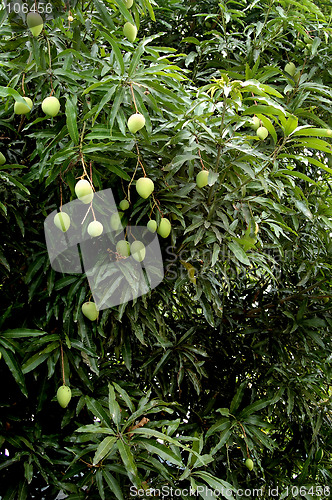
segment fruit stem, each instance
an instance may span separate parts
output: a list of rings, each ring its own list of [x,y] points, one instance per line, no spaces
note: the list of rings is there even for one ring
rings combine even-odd
[[[135,107],[136,113],[139,113],[136,103],[135,99],[134,94],[132,83],[130,83],[130,87],[133,100],[134,105]]]
[[[62,372],[63,385],[66,385],[65,380],[64,363],[64,357],[62,344],[60,344],[61,356]]]
[[[23,74],[22,79],[22,83],[21,85],[23,96],[25,96],[25,90],[24,85],[26,73],[26,71],[24,71]],[[31,51],[29,54],[28,62],[27,60],[27,66],[30,63],[32,55]]]
[[[256,100],[254,100],[255,105],[258,105]],[[252,92],[251,91],[252,97],[254,97],[254,93]]]
[[[95,190],[94,189],[93,185],[92,180],[88,174],[86,168],[83,155],[81,150],[80,149],[79,155],[81,159],[84,174],[80,177],[82,179],[86,176],[88,179],[90,183],[93,190]],[[90,165],[90,172],[91,170],[91,163]]]
[[[161,215],[162,219],[164,217],[163,214],[158,205],[160,205],[160,204],[159,200],[155,199],[154,195],[152,193],[152,197],[154,201],[154,204],[152,208],[151,213],[152,213],[154,206],[156,206],[158,210]]]
[[[140,153],[139,148],[137,142],[136,145],[135,143],[138,157],[138,162],[140,165],[143,171],[144,175],[144,177],[146,177],[146,173],[143,165],[140,159]]]
[[[129,183],[127,193],[127,197],[130,204],[130,187],[135,177],[136,173],[139,163],[139,159],[138,158],[136,165],[133,175]]]
[[[60,211],[62,211],[62,202],[63,198],[62,187],[62,183],[60,180]]]
[[[250,455],[247,443],[247,436],[244,428],[241,422],[238,422],[238,423],[241,427],[244,435],[245,445],[246,445],[247,457],[250,458]]]
[[[202,170],[205,170],[206,168],[203,162],[200,149],[199,150],[199,146],[198,147],[198,154],[200,158],[200,162],[202,166]],[[196,135],[195,138],[197,145],[199,145],[197,137]]]
[[[52,76],[52,72],[51,57],[51,50],[49,40],[50,39],[46,38],[48,46],[49,63],[50,79],[51,91],[50,95],[51,97],[54,92]]]

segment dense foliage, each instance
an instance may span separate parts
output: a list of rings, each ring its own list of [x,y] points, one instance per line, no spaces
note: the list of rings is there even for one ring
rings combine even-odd
[[[260,497],[270,498],[270,488],[279,488],[279,498],[328,498],[332,475],[331,337],[332,125],[332,59],[330,3],[316,0],[159,1],[137,0],[127,9],[123,0],[53,1],[57,15],[47,21],[37,37],[0,10],[0,150],[7,160],[0,166],[1,274],[0,339],[0,499],[55,498],[60,491],[69,499],[123,499],[152,496],[151,489],[176,488],[178,498],[215,498],[200,486],[220,491],[220,499],[254,498],[253,488],[261,488]],[[158,287],[134,301],[101,311],[97,322],[87,320],[80,307],[92,296],[85,275],[57,273],[51,268],[44,237],[44,218],[61,204],[76,199],[74,186],[85,171],[92,179],[96,191],[111,187],[117,203],[125,197],[131,203],[123,218],[124,225],[145,225],[150,218],[168,217],[172,224],[171,236],[160,240],[166,277]],[[145,173],[154,181],[155,192],[146,200],[137,195],[134,182]],[[61,103],[60,114],[49,119],[40,108],[44,97],[55,95]],[[60,408],[55,395],[64,378],[73,395],[67,409]],[[129,132],[126,120],[137,111],[143,114],[147,125],[134,135]],[[14,102],[22,102],[21,96],[30,97],[35,105],[27,115],[14,115]],[[139,37],[132,44],[122,34],[125,21],[137,24]],[[251,126],[254,115],[268,131],[267,139],[259,139]],[[203,169],[209,170],[209,185],[197,188],[195,177]],[[297,67],[293,75],[284,70],[288,61]],[[255,463],[251,472],[244,463],[249,456]]]

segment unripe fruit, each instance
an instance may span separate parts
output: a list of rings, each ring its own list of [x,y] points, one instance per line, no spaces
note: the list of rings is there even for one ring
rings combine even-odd
[[[150,196],[154,189],[154,184],[152,180],[147,177],[142,177],[137,180],[136,185],[136,190],[139,195],[143,198],[146,199]]]
[[[324,452],[322,448],[320,448],[316,451],[315,458],[317,462],[320,462],[321,461],[324,455]]]
[[[269,133],[267,129],[263,126],[262,126],[258,128],[256,132],[257,136],[262,140],[266,139]]]
[[[292,76],[294,76],[296,69],[296,67],[294,63],[292,62],[286,64],[284,69],[285,71],[286,72]]]
[[[27,20],[27,24],[29,28],[33,35],[33,36],[37,37],[41,32],[43,28],[43,20],[39,13],[33,12],[28,12],[26,20]]]
[[[161,220],[158,229],[158,233],[161,237],[166,238],[168,237],[171,231],[171,225],[170,221],[166,218],[161,218]]]
[[[133,0],[124,0],[125,5],[127,9],[130,9],[131,8],[133,4]]]
[[[94,221],[89,224],[87,229],[88,233],[91,237],[96,237],[101,235],[103,231],[103,226],[100,222],[96,221]]]
[[[0,152],[0,165],[2,165],[6,163],[6,159],[4,155]]]
[[[253,461],[249,458],[247,458],[245,462],[246,467],[251,471],[253,469],[254,465]]]
[[[254,116],[251,121],[251,124],[250,125],[252,129],[256,130],[258,129],[260,125],[260,121],[258,117]]]
[[[121,218],[123,214],[122,212],[117,212],[119,213],[114,213],[111,217],[110,222],[112,229],[116,231],[123,227],[122,226]]]
[[[145,125],[145,119],[143,115],[139,113],[135,113],[129,117],[127,124],[129,129],[131,133],[135,133],[139,130],[143,128]]]
[[[67,213],[63,212],[58,212],[54,217],[54,223],[57,228],[64,232],[65,232],[69,229],[70,225],[70,218]]]
[[[45,98],[42,103],[42,109],[45,114],[54,117],[59,113],[60,108],[60,104],[59,100],[55,97],[54,96],[50,96],[50,97]]]
[[[136,38],[137,34],[137,27],[129,22],[126,22],[123,28],[123,32],[125,36],[128,40],[129,42],[133,43]]]
[[[123,257],[127,257],[130,256],[130,244],[128,241],[124,240],[120,240],[116,245],[116,249],[117,253]]]
[[[75,188],[75,192],[79,200],[83,202],[84,204],[88,204],[92,201],[94,194],[93,195],[93,190],[91,185],[87,180],[81,179],[76,183]]]
[[[68,17],[68,21],[71,22],[75,21],[74,20],[73,16],[69,15]]]
[[[123,209],[123,211],[128,209],[130,205],[129,206],[129,202],[125,199],[123,200],[119,203],[119,206],[122,211]]]
[[[2,353],[0,351],[0,361],[2,357]]]
[[[201,188],[207,185],[208,183],[208,179],[209,171],[207,170],[203,170],[199,172],[196,177],[196,183],[199,188]]]
[[[157,229],[157,224],[156,220],[151,219],[147,224],[147,228],[151,233],[155,233]]]
[[[66,408],[69,403],[71,399],[71,390],[68,386],[64,385],[62,385],[57,391],[57,399],[59,403],[62,408]]]
[[[31,99],[27,97],[23,97],[23,98],[26,102],[26,104],[18,102],[15,102],[14,107],[14,113],[19,115],[23,115],[28,114],[31,110],[33,106],[32,100]]]
[[[140,241],[136,240],[131,245],[130,249],[132,257],[138,262],[142,262],[144,260],[146,253],[145,245]]]
[[[86,317],[92,321],[95,321],[98,317],[99,313],[94,302],[85,302],[82,306],[82,312]]]

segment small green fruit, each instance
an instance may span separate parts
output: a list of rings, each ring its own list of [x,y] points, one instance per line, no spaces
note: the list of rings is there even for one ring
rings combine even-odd
[[[6,163],[6,159],[4,155],[0,152],[0,165],[2,165]]]
[[[161,218],[161,220],[158,229],[158,233],[161,237],[166,238],[168,237],[171,231],[171,225],[170,221],[166,218]]]
[[[39,13],[33,12],[28,12],[26,20],[27,20],[27,24],[29,28],[33,35],[33,36],[37,37],[41,32],[43,28],[43,20]]]
[[[69,403],[71,399],[71,390],[68,386],[64,385],[62,385],[57,391],[57,399],[59,403],[62,408],[66,408]]]
[[[1,350],[0,352],[0,361],[2,357],[2,355]]]
[[[251,124],[250,125],[252,129],[256,130],[258,129],[260,125],[260,121],[258,117],[254,116],[251,121]]]
[[[88,233],[91,237],[97,237],[101,235],[103,231],[103,226],[100,222],[96,221],[94,221],[89,224],[87,229]]]
[[[322,448],[320,448],[316,451],[315,458],[317,462],[320,462],[321,461],[324,455],[324,452]]]
[[[132,257],[138,262],[142,262],[144,260],[146,253],[145,245],[140,241],[136,240],[131,245],[130,249]]]
[[[45,114],[54,117],[59,113],[60,108],[60,104],[59,100],[55,97],[54,96],[50,96],[50,97],[45,98],[42,103],[42,109]]]
[[[90,204],[92,200],[94,195],[93,190],[91,184],[87,180],[81,179],[76,183],[75,188],[75,192],[79,200],[83,202],[85,204]]]
[[[82,306],[82,312],[86,317],[92,321],[95,321],[98,317],[99,313],[94,302],[85,302]]]
[[[257,136],[262,140],[266,139],[269,133],[267,129],[263,126],[262,126],[258,128],[256,132]]]
[[[14,113],[19,115],[23,115],[28,114],[31,110],[33,106],[33,103],[31,99],[27,97],[23,97],[23,98],[26,102],[26,104],[22,103],[16,101],[14,105]]]
[[[130,244],[128,241],[124,240],[120,240],[116,245],[116,249],[117,253],[123,257],[127,257],[130,256]]]
[[[196,183],[199,188],[201,188],[207,185],[208,183],[208,179],[209,171],[207,170],[203,170],[199,172],[196,177]]]
[[[126,22],[123,28],[123,32],[125,36],[128,40],[129,42],[133,43],[136,38],[137,34],[137,27],[129,22]]]
[[[114,231],[117,231],[122,228],[122,224],[121,220],[123,213],[121,212],[117,212],[112,215],[110,221],[111,226]]]
[[[135,113],[129,117],[127,124],[129,129],[131,133],[135,133],[139,130],[143,128],[145,125],[145,119],[143,115],[139,113]]]
[[[125,5],[127,9],[130,9],[131,8],[133,4],[133,0],[124,0]]]
[[[151,233],[155,233],[157,229],[157,224],[156,220],[151,219],[147,224],[147,228]]]
[[[137,180],[136,185],[136,190],[139,195],[143,198],[146,199],[150,196],[154,189],[154,184],[152,180],[147,177],[142,177]]]
[[[254,465],[253,461],[249,458],[247,458],[245,462],[246,467],[251,471],[254,467]]]
[[[128,200],[124,199],[125,200],[122,200],[119,204],[120,209],[124,211],[128,209],[130,205],[129,204]]]
[[[65,232],[69,229],[70,225],[70,218],[67,213],[61,211],[54,216],[54,223],[57,228],[64,232]]]
[[[290,74],[291,76],[295,76],[294,75],[296,71],[296,67],[294,63],[292,62],[286,64],[284,69],[286,73]]]

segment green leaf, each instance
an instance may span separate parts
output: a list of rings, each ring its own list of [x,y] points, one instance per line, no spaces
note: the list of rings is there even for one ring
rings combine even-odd
[[[223,495],[226,499],[231,500],[235,500],[234,497],[229,491],[233,491],[236,492],[236,488],[234,487],[229,483],[218,478],[207,472],[200,471],[198,472],[194,472],[191,474],[195,477],[199,477],[205,481],[209,486],[211,488],[214,490],[223,491]]]
[[[301,126],[303,127],[298,127],[292,135],[293,137],[296,136],[306,136],[323,137],[327,137],[332,138],[332,131],[331,129],[323,128],[316,128],[308,126]]]
[[[86,403],[89,410],[104,423],[109,427],[111,428],[112,426],[112,422],[111,420],[102,406],[99,402],[94,399],[87,396],[86,397]]]
[[[114,0],[115,4],[118,6],[119,10],[125,19],[127,21],[131,23],[131,24],[135,24],[135,23],[132,16],[130,12],[126,7],[124,2],[121,0]]]
[[[135,409],[134,405],[125,389],[124,389],[117,384],[118,383],[113,382],[113,385],[118,392],[121,396],[132,413],[133,411],[134,413]]]
[[[22,366],[22,372],[25,374],[31,371],[41,364],[43,362],[49,357],[51,352],[58,348],[59,348],[59,341],[55,341],[50,344],[45,348],[28,359]]]
[[[109,471],[104,468],[103,469],[103,475],[111,491],[115,496],[117,500],[124,500],[124,498],[120,487],[119,484],[115,478],[111,475]]]
[[[110,115],[109,122],[110,134],[112,134],[113,125],[117,114],[122,103],[124,98],[125,93],[125,89],[122,87],[117,87],[116,92],[115,99],[114,99]]]
[[[286,169],[281,169],[274,173],[275,178],[276,177],[284,175],[287,175],[300,178],[305,181],[310,183],[313,184],[317,185],[317,183],[306,175],[300,172],[294,170]]]
[[[307,218],[311,220],[313,219],[313,215],[306,205],[301,201],[296,199],[295,198],[294,203],[297,209],[301,211]]]
[[[271,404],[271,400],[260,400],[255,402],[243,409],[240,413],[238,417],[239,419],[243,419],[252,414]]]
[[[135,71],[141,57],[144,52],[144,46],[142,42],[140,42],[133,54],[131,60],[130,65],[128,71],[128,76],[131,77],[132,77]]]
[[[151,453],[156,454],[164,460],[168,461],[182,468],[184,465],[183,463],[172,450],[164,445],[157,442],[152,442],[149,440],[139,439],[139,444],[145,448],[145,449]]]
[[[140,480],[139,482],[137,467],[135,463],[134,458],[130,449],[129,445],[124,442],[120,439],[117,440],[117,446],[123,463],[125,467],[128,474],[129,478],[134,485],[138,487],[140,486]]]
[[[0,86],[0,96],[3,97],[12,97],[16,100],[15,101],[19,102],[23,104],[26,104],[26,101],[24,99],[16,90],[9,87],[6,87]]]
[[[228,247],[239,261],[244,264],[246,265],[250,265],[250,261],[247,256],[245,252],[238,242],[237,241],[233,241],[231,242],[227,242]]]
[[[106,7],[102,1],[100,0],[93,0],[93,3],[102,20],[104,21],[104,28],[107,27],[111,29],[112,31],[116,29],[112,18]]]
[[[108,436],[104,438],[104,439],[99,445],[94,456],[93,461],[93,465],[95,465],[99,463],[112,449],[117,440],[117,437],[112,436]]]
[[[230,413],[233,414],[234,414],[239,407],[241,403],[243,397],[244,391],[247,385],[247,381],[243,381],[239,386],[237,391],[232,400],[230,407]]]
[[[109,389],[109,396],[108,400],[109,404],[109,408],[110,414],[117,427],[121,420],[121,412],[120,407],[117,401],[116,400],[115,394],[113,386],[109,383],[108,385]]]
[[[71,138],[75,145],[79,145],[79,137],[77,123],[77,95],[69,96],[67,94],[66,99],[65,111],[66,113],[66,122],[69,134]]]
[[[121,73],[121,75],[123,75],[125,71],[125,67],[123,57],[118,45],[118,42],[112,38],[108,35],[105,34],[105,32],[102,32],[104,36],[106,36],[107,39],[111,45],[114,53],[115,58],[119,65]]]
[[[47,332],[38,330],[28,329],[23,328],[19,328],[17,329],[6,330],[3,332],[1,332],[0,337],[2,336],[8,338],[15,338],[32,337],[36,337],[47,334]]]
[[[1,354],[2,352],[3,358],[15,380],[19,386],[23,394],[24,394],[27,398],[28,394],[23,373],[14,355],[10,350],[1,348],[0,349]]]

